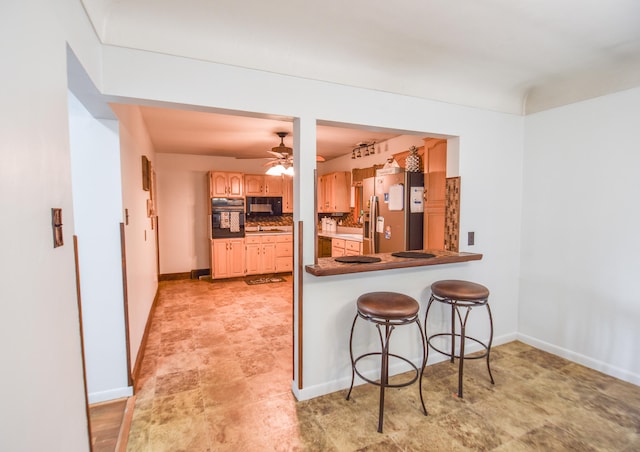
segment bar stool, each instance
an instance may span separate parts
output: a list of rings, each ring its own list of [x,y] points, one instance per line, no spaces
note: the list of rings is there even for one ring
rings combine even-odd
[[[457,280],[444,280],[435,282],[431,286],[431,294],[425,315],[424,328],[427,339],[427,346],[426,355],[428,359],[429,347],[442,354],[449,357],[452,364],[455,358],[459,359],[458,386],[458,397],[463,399],[463,372],[465,359],[481,359],[486,357],[486,362],[491,384],[495,384],[491,371],[489,359],[493,335],[493,323],[490,306],[488,302],[489,290],[482,285],[472,282]],[[427,321],[431,306],[434,301],[451,305],[451,332],[432,334],[430,337],[427,333]],[[466,335],[466,324],[472,308],[485,306],[487,310],[490,326],[490,335],[487,343]],[[472,341],[482,346],[485,352],[469,356],[465,355],[465,344],[467,340]],[[451,349],[450,353],[435,347],[432,341],[438,337],[449,337],[451,342]],[[460,325],[460,333],[456,333],[456,316]],[[456,355],[456,338],[459,338],[459,353]]]
[[[357,312],[354,318],[349,341],[352,370],[352,381],[346,399],[349,400],[354,382],[355,374],[367,382],[380,387],[379,413],[378,432],[382,433],[384,409],[384,394],[387,387],[396,388],[408,386],[419,379],[419,386],[420,398],[424,414],[427,415],[422,393],[422,376],[426,362],[426,350],[424,333],[418,317],[419,305],[417,301],[409,296],[393,292],[374,292],[361,295],[357,300]],[[398,326],[411,324],[415,323],[420,331],[422,350],[422,364],[420,369],[407,358],[389,352],[389,343],[392,332]],[[376,325],[380,340],[381,352],[370,352],[354,358],[353,353],[353,334],[358,317]],[[389,361],[390,357],[399,359],[409,364],[415,372],[415,376],[408,382],[390,384],[388,380]],[[381,356],[380,382],[364,377],[357,368],[358,361],[369,356]]]

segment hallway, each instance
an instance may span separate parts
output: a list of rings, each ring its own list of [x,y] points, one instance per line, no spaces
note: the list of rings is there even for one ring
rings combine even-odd
[[[252,450],[251,445],[265,444],[261,438],[266,434],[278,444],[278,433],[288,438],[290,425],[289,416],[295,400],[290,391],[292,377],[291,276],[286,276],[288,282],[250,286],[241,280],[210,283],[190,280],[161,282],[159,299],[149,336],[142,367],[128,447],[128,451],[194,451],[219,450],[219,444],[229,445],[229,450]]]
[[[403,450],[463,451],[468,450],[521,451],[529,450],[640,451],[640,388],[517,342],[493,348],[491,360],[496,386],[489,384],[483,361],[465,362],[465,399],[456,399],[457,367],[446,362],[429,366],[425,372],[424,393],[429,416],[422,415],[416,385],[387,392],[383,435],[376,432],[378,392],[371,384],[356,387],[349,402],[345,400],[346,390],[298,403],[291,393],[291,275],[287,282],[250,286],[241,280],[210,283],[190,280],[160,282],[159,299],[146,350],[127,450],[132,452],[269,451],[308,450],[312,451]]]

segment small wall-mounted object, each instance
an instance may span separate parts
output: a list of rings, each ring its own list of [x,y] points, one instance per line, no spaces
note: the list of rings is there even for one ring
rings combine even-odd
[[[142,158],[142,187],[144,191],[149,191],[151,184],[151,179],[150,175],[151,171],[151,167],[150,162],[147,157],[143,155]]]
[[[63,243],[62,216],[62,208],[52,208],[51,211],[52,216],[52,220],[53,238],[54,248],[58,247],[63,246],[64,242]]]

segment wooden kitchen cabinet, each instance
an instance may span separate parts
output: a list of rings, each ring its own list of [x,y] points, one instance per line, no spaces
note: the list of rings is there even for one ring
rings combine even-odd
[[[318,203],[318,212],[323,213],[327,213],[350,212],[350,172],[335,172],[320,176],[318,180],[318,191],[317,195]]]
[[[424,163],[424,173],[425,190],[423,244],[425,249],[445,250],[446,187],[447,140],[429,138],[424,140],[425,144]]]
[[[244,191],[246,196],[283,196],[283,176],[275,176],[251,174],[246,174],[244,177]]]
[[[283,178],[283,204],[282,209],[283,213],[293,213],[293,177],[284,175]]]
[[[211,240],[211,274],[213,279],[222,278],[239,277],[244,276],[245,270],[245,250],[244,239],[217,239]]]
[[[349,240],[345,240],[345,255],[361,255],[362,253],[362,242]]]
[[[331,256],[333,257],[337,257],[344,256],[345,254],[345,240],[343,239],[337,239],[335,238],[331,241],[332,245],[332,249]]]
[[[211,171],[209,174],[210,197],[240,197],[244,196],[243,187],[244,178],[242,173]]]
[[[358,241],[345,239],[333,238],[331,241],[332,246],[331,249],[331,256],[334,257],[344,256],[361,255],[362,253],[362,243]]]
[[[332,240],[327,237],[318,236],[318,246],[317,248],[318,258],[325,257],[331,257],[332,251]]]
[[[276,236],[276,273],[293,271],[293,235],[289,234],[287,235],[280,235]]]
[[[245,255],[246,271],[247,275],[270,273],[276,273],[276,249],[277,237],[273,236],[263,236],[257,235],[255,236],[246,237],[245,241],[246,245]]]

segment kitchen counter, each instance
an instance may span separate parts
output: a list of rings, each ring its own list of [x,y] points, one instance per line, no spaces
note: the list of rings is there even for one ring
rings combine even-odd
[[[260,229],[261,230],[250,228],[245,228],[245,236],[260,236],[285,235],[289,235],[293,234],[292,228],[283,227],[281,228],[274,228],[270,229],[266,228]]]
[[[363,235],[354,233],[341,233],[322,231],[318,231],[318,236],[320,237],[333,238],[349,240],[363,242]]]
[[[374,255],[382,260],[374,263],[342,263],[335,261],[334,257],[319,258],[317,265],[309,265],[305,266],[306,272],[316,276],[328,276],[367,272],[382,270],[417,267],[456,263],[478,260],[482,260],[483,254],[465,252],[461,253],[439,250],[424,250],[422,251],[436,255],[432,258],[401,258],[393,256],[389,253],[379,253]]]

